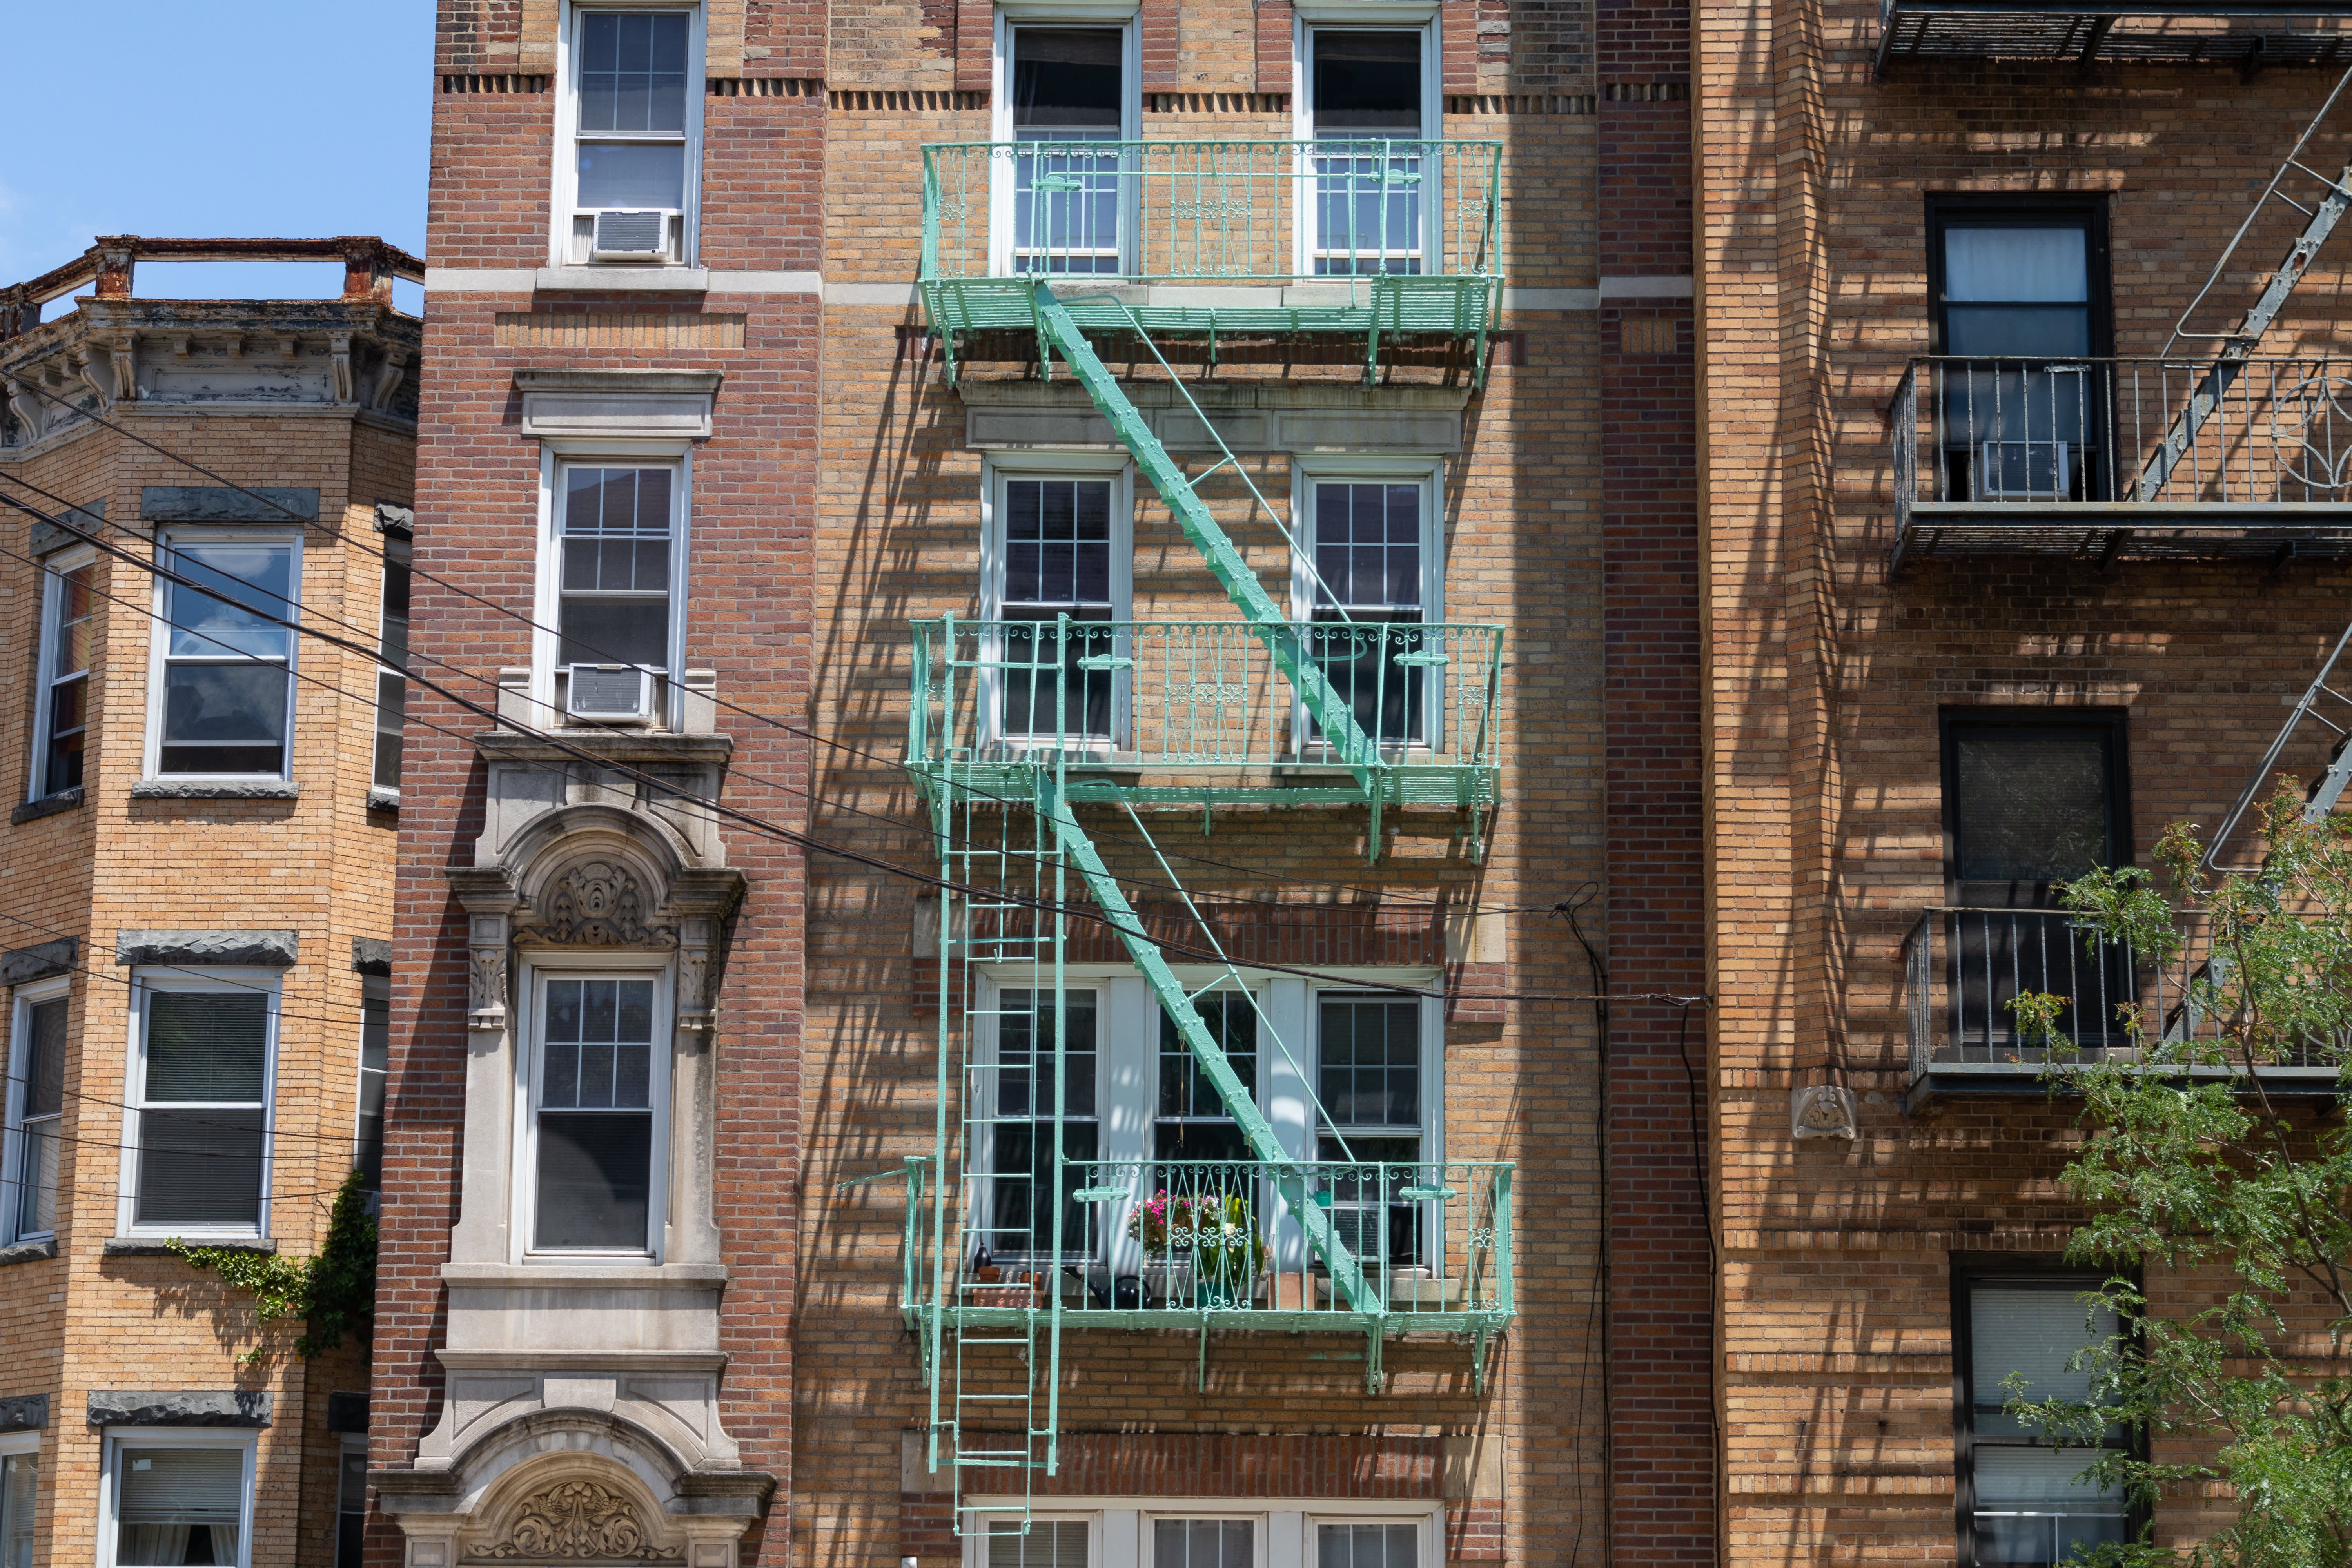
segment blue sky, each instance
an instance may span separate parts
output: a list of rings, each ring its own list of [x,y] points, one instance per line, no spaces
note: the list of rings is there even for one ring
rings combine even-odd
[[[0,283],[23,280],[75,258],[100,233],[200,237],[379,235],[417,254],[423,253],[432,92],[433,0],[111,0],[104,6],[56,4],[7,5],[9,159],[0,165]],[[335,291],[331,268],[147,265],[139,267],[137,292],[152,297],[299,297]],[[401,307],[419,309],[419,290],[402,286]]]

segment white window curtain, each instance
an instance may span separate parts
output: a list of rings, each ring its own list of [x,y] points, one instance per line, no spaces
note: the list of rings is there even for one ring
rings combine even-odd
[[[33,1558],[38,1470],[37,1457],[30,1452],[0,1456],[0,1568],[31,1568]]]
[[[1949,301],[2082,302],[2088,299],[2085,231],[2078,225],[2043,228],[2003,226],[1981,227],[1953,226],[1945,230],[1945,297]]]

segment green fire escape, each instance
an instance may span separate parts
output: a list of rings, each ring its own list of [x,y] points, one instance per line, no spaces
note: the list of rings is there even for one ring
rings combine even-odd
[[[958,1533],[1026,1528],[1032,1476],[1057,1468],[1061,1351],[1066,1332],[1115,1329],[1192,1331],[1203,1381],[1213,1330],[1359,1335],[1366,1389],[1382,1390],[1381,1345],[1402,1333],[1451,1336],[1482,1384],[1489,1340],[1513,1318],[1509,1163],[1361,1158],[1316,1096],[1298,1038],[1283,1038],[1147,825],[1214,821],[1224,809],[1367,807],[1375,858],[1384,810],[1451,807],[1477,854],[1499,784],[1501,634],[1497,626],[1355,620],[1336,607],[1299,619],[1275,600],[1196,491],[1212,474],[1236,475],[1276,529],[1288,530],[1198,409],[1215,458],[1189,468],[1162,447],[1094,344],[1151,362],[1191,401],[1159,345],[1181,341],[1210,361],[1250,340],[1360,339],[1368,381],[1389,347],[1433,344],[1459,375],[1480,376],[1502,288],[1496,254],[1497,142],[1026,142],[926,147],[922,300],[951,379],[992,357],[1067,367],[1195,548],[1232,611],[1192,621],[921,621],[914,625],[908,759],[949,888],[940,901],[937,1147],[909,1163],[900,1297],[929,1392],[929,1464],[954,1470]],[[1225,1160],[1097,1159],[1068,1136],[1093,1061],[1090,1026],[1074,1019],[1066,973],[1073,942],[1124,952],[1249,1153]],[[1234,1019],[1307,1087],[1306,1145],[1286,1147],[1226,1055]],[[1183,917],[1154,924],[1129,895],[1141,882]]]

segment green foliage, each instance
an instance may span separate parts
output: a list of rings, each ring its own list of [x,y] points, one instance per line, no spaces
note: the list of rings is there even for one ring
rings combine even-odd
[[[366,1211],[362,1173],[355,1170],[341,1184],[331,1211],[327,1234],[319,1254],[305,1260],[216,1247],[191,1247],[173,1237],[165,1246],[193,1267],[215,1272],[227,1284],[253,1294],[257,1322],[264,1326],[289,1319],[304,1321],[305,1331],[293,1343],[294,1353],[307,1361],[341,1345],[346,1331],[358,1333],[363,1347],[373,1322],[378,1238],[378,1224]],[[251,1365],[264,1360],[265,1351],[257,1348],[240,1358]]]
[[[2158,843],[2170,897],[2142,869],[2099,870],[2070,885],[2066,901],[2086,926],[2180,976],[2187,1006],[2168,1018],[2121,1009],[2132,1049],[2087,1062],[2053,1030],[2064,998],[2021,996],[2015,1010],[2026,1032],[2053,1046],[2052,1077],[2083,1097],[2089,1137],[2063,1179],[2093,1216],[2071,1240],[2069,1260],[2115,1271],[2084,1305],[2116,1312],[2123,1331],[2077,1357],[2093,1380],[2087,1403],[2031,1402],[2013,1385],[2010,1410],[2061,1447],[2095,1447],[2120,1425],[2151,1438],[2164,1463],[2120,1447],[2099,1456],[2089,1473],[2151,1509],[2159,1500],[2234,1501],[2227,1523],[2194,1547],[2160,1550],[2148,1542],[2103,1549],[2093,1561],[2120,1568],[2347,1568],[2352,1560],[2352,1135],[2334,1106],[2279,1100],[2267,1071],[2287,1063],[2346,1068],[2352,1036],[2352,834],[2342,820],[2305,825],[2292,780],[2263,808],[2270,852],[2261,872],[2206,879],[2193,829],[2176,824]],[[2134,1271],[2168,1285],[2151,1296],[2134,1282]]]

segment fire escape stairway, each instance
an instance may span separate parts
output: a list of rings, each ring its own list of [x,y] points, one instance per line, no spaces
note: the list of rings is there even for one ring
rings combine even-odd
[[[1026,958],[1039,985],[1060,994],[1064,940],[1060,872],[1074,869],[1248,1145],[1353,1321],[1365,1326],[1367,1384],[1377,1384],[1386,1308],[1380,1287],[1339,1233],[1325,1193],[1309,1192],[1309,1176],[1265,1116],[1077,816],[1068,793],[1066,760],[1040,755],[1030,767],[1035,818],[1045,831],[1025,850],[994,852],[1000,870],[1018,861],[1034,879],[1032,901],[985,898],[967,882],[988,860],[952,828],[947,794],[933,801],[935,835],[962,891],[964,933],[943,913],[940,949],[943,988],[957,950],[969,959]],[[948,1310],[950,1283],[974,1237],[989,1234],[985,1218],[951,1232],[942,1209],[934,1222],[932,1309],[918,1329],[931,1384],[931,1465],[949,1460],[955,1472],[957,1534],[1030,1528],[1028,1473],[1056,1471],[1062,1289],[1053,1286],[1033,1308],[1013,1312]],[[1042,281],[1033,296],[1042,363],[1058,352],[1165,504],[1311,719],[1333,763],[1345,767],[1375,816],[1397,773],[1316,658],[1307,635],[1281,610],[1060,302]],[[1026,909],[1029,936],[974,936],[982,921]],[[967,1107],[980,1066],[969,1045],[975,1022],[1009,1016],[1009,1008],[967,1009]],[[968,1496],[968,1471],[1021,1471],[1018,1490],[995,1481]],[[1058,680],[1066,673],[1059,660],[995,665]],[[1053,1093],[1061,1104],[1063,1040],[1056,1024]],[[1017,1387],[1005,1384],[1000,1351],[1010,1348],[1020,1369]],[[1062,1204],[1048,1195],[1056,1254],[1061,1250]],[[980,1120],[967,1112],[966,1164]],[[1053,1119],[1055,1164],[1063,1161],[1059,1116]],[[1239,977],[1219,950],[1224,980]],[[1160,875],[1174,875],[1154,847]],[[1081,1204],[1097,1196],[1083,1189],[1069,1195]],[[935,1202],[944,1204],[944,1182],[934,1184]]]

